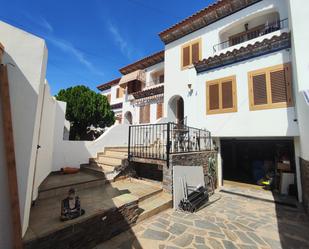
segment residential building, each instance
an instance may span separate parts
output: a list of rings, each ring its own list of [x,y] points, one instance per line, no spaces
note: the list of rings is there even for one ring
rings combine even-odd
[[[122,120],[122,123],[129,124],[138,124],[155,123],[161,120],[163,116],[164,83],[164,50],[156,53],[131,64],[119,69],[123,76],[110,82],[105,83],[97,87],[109,100],[112,109],[115,113],[118,121]]]
[[[301,53],[305,45],[301,43],[304,31],[298,12],[305,18],[306,11],[301,11],[300,6],[308,10],[308,3],[303,2],[299,5],[293,5],[294,2],[286,0],[222,0],[200,11],[159,34],[164,44],[164,61],[159,64],[164,70],[164,95],[163,120],[179,123],[187,122],[189,126],[204,128],[210,131],[218,149],[218,181],[220,186],[225,178],[249,183],[256,173],[252,167],[255,161],[266,161],[274,166],[285,158],[291,164],[292,182],[297,183],[298,198],[302,201],[302,192],[308,181],[308,159],[308,129],[309,109],[300,90],[309,89],[308,83],[304,80],[308,76],[304,69],[308,62]],[[119,70],[124,74],[115,87],[126,87],[126,94],[123,100],[122,115],[126,121],[125,114],[129,109],[133,117],[132,124],[145,123],[156,123],[155,115],[153,111],[148,119],[138,118],[138,112],[149,112],[148,107],[136,107],[141,95],[144,103],[148,99],[147,88],[139,87],[137,81],[130,81],[136,88],[132,98],[128,86],[120,82],[128,80],[128,72],[133,78],[142,73],[147,74],[148,66],[139,64],[144,60],[132,64],[140,65],[128,71]],[[301,182],[301,167],[303,174],[303,182]]]

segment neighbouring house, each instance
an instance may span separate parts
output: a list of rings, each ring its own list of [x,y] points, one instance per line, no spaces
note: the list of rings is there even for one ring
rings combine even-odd
[[[156,53],[131,64],[119,69],[123,76],[119,78],[103,84],[97,87],[103,95],[106,95],[117,118],[118,122],[128,124],[140,124],[155,123],[159,121],[163,116],[164,83],[164,50]]]
[[[259,161],[263,161],[275,168],[279,178],[278,162],[287,161],[291,164],[286,176],[287,184],[296,183],[298,199],[308,206],[308,194],[309,128],[309,109],[302,91],[309,89],[308,76],[308,59],[301,54],[306,50],[305,44],[308,38],[303,20],[308,12],[308,3],[302,2],[274,0],[222,0],[204,9],[160,33],[160,37],[165,46],[163,51],[147,57],[120,69],[122,76],[116,80],[98,86],[104,95],[109,97],[119,116],[119,122],[133,124],[151,124],[169,121],[209,130],[218,149],[218,182],[221,186],[224,180],[234,180],[242,182],[254,182],[258,170],[252,169],[252,165]],[[138,136],[146,136],[154,133],[145,130],[138,130]],[[144,154],[135,157],[154,158],[153,154]],[[186,139],[190,139],[189,134]]]

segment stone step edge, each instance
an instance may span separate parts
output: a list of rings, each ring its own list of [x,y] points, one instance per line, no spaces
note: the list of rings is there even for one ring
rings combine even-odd
[[[49,191],[65,188],[72,186],[77,186],[90,183],[98,182],[103,180],[103,181],[107,180],[103,177],[98,179],[87,181],[72,184],[68,184],[57,187],[53,187],[48,189],[42,189],[44,190],[40,189],[38,191],[39,193],[43,193]]]
[[[137,223],[138,223],[153,216],[166,210],[172,207],[173,202],[171,197],[171,199],[162,201],[162,203],[158,203],[160,204],[154,206],[154,207],[147,210],[148,209],[144,209],[142,213],[140,213],[138,219],[137,218]],[[143,206],[144,205],[139,203],[139,208],[142,208]],[[151,201],[147,202],[147,205],[151,205],[150,204]],[[160,198],[159,196],[156,198]]]

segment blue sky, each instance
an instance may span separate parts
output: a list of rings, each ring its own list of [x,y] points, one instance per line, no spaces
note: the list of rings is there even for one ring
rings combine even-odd
[[[80,84],[85,84],[95,91],[97,85],[113,79],[120,75],[118,69],[143,57],[160,50],[164,47],[159,37],[158,33],[213,2],[215,0],[158,0],[154,1],[138,0],[90,0],[86,1],[70,0],[43,0],[39,1],[13,0],[0,0],[0,20],[7,22],[45,39],[48,47],[48,59],[47,78],[52,90],[52,94],[56,94],[61,89]]]

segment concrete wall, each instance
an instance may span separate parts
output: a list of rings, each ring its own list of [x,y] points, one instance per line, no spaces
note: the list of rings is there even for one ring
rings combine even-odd
[[[82,164],[88,162],[89,158],[96,157],[97,152],[103,152],[105,147],[122,146],[127,146],[128,142],[128,137],[129,125],[123,124],[116,124],[106,130],[100,137],[93,141],[75,141],[63,140],[61,135],[60,128],[56,128],[54,145],[53,158],[53,162],[52,171],[57,171],[61,168],[67,166],[74,167],[78,167]],[[56,117],[56,125],[60,125],[61,123],[60,119],[64,120],[65,109],[63,109],[62,116],[60,112],[57,112],[58,117]]]
[[[12,112],[13,128],[16,158],[16,162],[20,205],[22,228],[23,235],[28,225],[31,202],[32,189],[36,151],[36,147],[38,142],[39,126],[39,118],[42,106],[41,104],[43,97],[43,89],[46,71],[47,51],[44,40],[22,31],[0,21],[0,42],[5,46],[5,51],[3,59],[3,63],[8,64],[14,64],[8,66],[8,71]],[[5,204],[5,201],[0,202]],[[4,229],[6,229],[6,223]]]
[[[309,15],[309,5],[308,1],[302,0],[297,1],[293,1],[289,0],[289,17],[290,25],[292,28],[292,48],[293,78],[294,82],[297,82],[294,93],[296,101],[296,106],[297,118],[299,126],[300,133],[301,157],[309,162],[309,106],[305,102],[304,96],[301,91],[309,89],[309,61],[308,56],[304,56],[304,51],[308,51],[309,37],[308,29],[305,21]]]
[[[298,186],[302,192],[302,199],[308,213],[309,211],[309,127],[309,107],[306,103],[302,91],[309,89],[309,84],[308,80],[309,76],[309,61],[308,57],[304,55],[304,51],[308,51],[309,35],[307,28],[306,21],[309,15],[309,2],[304,0],[294,1],[288,0],[289,5],[289,17],[290,25],[292,28],[292,50],[293,78],[294,82],[297,82],[294,93],[296,101],[296,114],[300,132],[299,143],[299,152],[297,160],[298,171],[301,176],[301,182]]]
[[[43,104],[41,112],[40,124],[39,133],[38,143],[40,147],[37,151],[37,154],[35,162],[35,168],[34,172],[35,176],[33,187],[32,201],[36,199],[38,195],[38,188],[45,178],[49,175],[52,170],[53,162],[53,154],[55,138],[54,133],[58,134],[58,139],[63,139],[63,134],[65,123],[64,119],[59,122],[61,123],[57,123],[56,118],[56,114],[59,109],[57,108],[62,102],[57,101],[50,93],[50,88],[47,82],[45,82],[44,89],[44,93]]]

